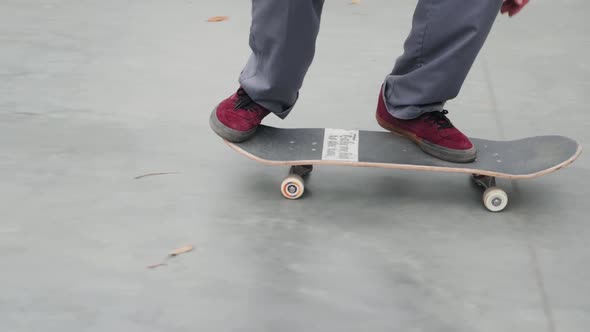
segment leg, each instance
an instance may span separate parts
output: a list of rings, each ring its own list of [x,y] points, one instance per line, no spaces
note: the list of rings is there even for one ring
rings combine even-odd
[[[296,101],[305,76],[314,56],[316,38],[319,32],[321,12],[325,0],[252,0],[252,21],[250,37],[251,56],[240,76],[239,80],[242,87],[255,102],[282,118],[286,117]]]
[[[288,115],[296,101],[305,76],[314,56],[316,38],[319,30],[320,18],[324,0],[252,0],[252,22],[250,34],[250,45],[252,53],[238,80],[241,86],[236,93],[219,103],[210,116],[210,125],[213,131],[224,139],[233,142],[242,142],[252,137],[263,119],[271,112],[282,118]]]
[[[431,111],[441,111],[445,102],[456,97],[477,55],[485,41],[502,4],[502,0],[419,0],[413,19],[412,29],[404,45],[404,53],[397,61],[392,73],[386,77],[384,94],[389,113],[398,119],[412,119]]]

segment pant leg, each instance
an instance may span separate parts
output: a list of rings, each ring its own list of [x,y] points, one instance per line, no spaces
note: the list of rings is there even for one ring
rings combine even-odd
[[[385,78],[385,99],[389,112],[398,119],[414,119],[425,112],[441,110],[445,102],[456,97],[477,55],[482,47],[499,12],[503,0],[419,0],[413,19],[411,32],[405,42],[403,55],[397,59],[393,72]]]
[[[249,41],[252,53],[239,79],[240,84],[253,100],[268,109],[282,118],[286,117],[296,101],[305,76],[314,56],[316,39],[319,31],[321,13],[323,6],[324,0],[252,0],[252,22]]]

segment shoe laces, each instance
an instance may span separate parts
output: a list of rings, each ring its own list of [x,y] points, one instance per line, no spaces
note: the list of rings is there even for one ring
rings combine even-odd
[[[243,110],[254,111],[262,111],[262,108],[252,100],[248,94],[241,87],[237,92],[238,100],[234,106],[234,110],[243,109]]]
[[[430,123],[438,125],[438,129],[443,129],[454,128],[453,124],[451,122],[446,116],[448,113],[447,109],[442,111],[439,111],[429,112],[425,114],[424,119],[425,122],[430,122]]]

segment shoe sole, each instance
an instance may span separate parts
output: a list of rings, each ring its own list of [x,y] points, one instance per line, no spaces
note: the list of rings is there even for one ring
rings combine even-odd
[[[232,129],[228,127],[219,120],[216,114],[217,108],[216,106],[212,112],[210,116],[209,123],[211,128],[217,135],[226,140],[233,143],[239,143],[247,140],[253,136],[256,132],[257,127],[247,131],[241,131]]]
[[[474,161],[476,158],[476,151],[475,147],[465,150],[460,150],[445,148],[422,139],[410,132],[401,129],[395,128],[382,119],[376,114],[377,123],[383,128],[399,136],[405,137],[411,140],[417,144],[421,150],[430,155],[442,160],[458,163],[468,163]]]

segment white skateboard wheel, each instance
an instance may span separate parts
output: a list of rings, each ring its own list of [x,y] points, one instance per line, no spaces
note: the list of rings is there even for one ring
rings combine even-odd
[[[508,196],[505,191],[499,188],[495,187],[487,188],[483,194],[483,201],[484,205],[489,211],[496,212],[502,211],[507,206],[508,202]]]
[[[303,195],[304,189],[304,182],[301,176],[295,174],[291,174],[284,179],[281,185],[281,193],[285,198],[294,200],[299,198]]]

